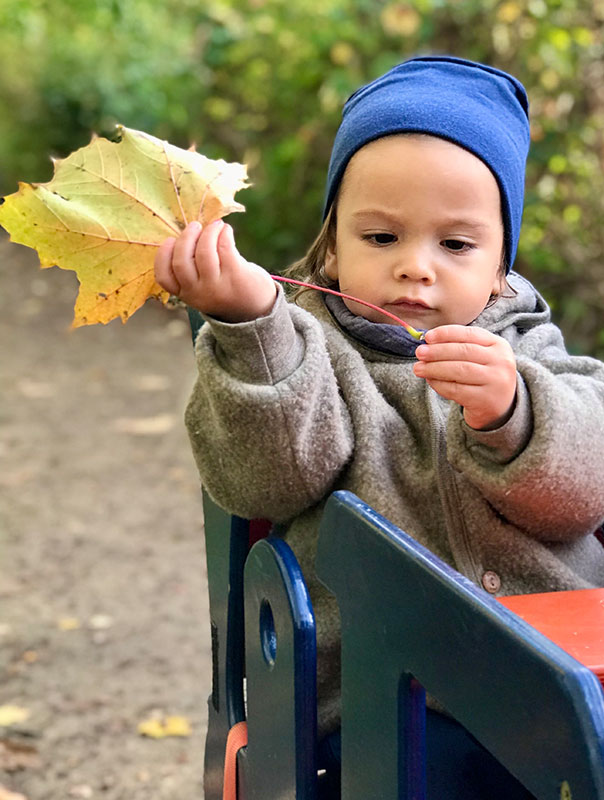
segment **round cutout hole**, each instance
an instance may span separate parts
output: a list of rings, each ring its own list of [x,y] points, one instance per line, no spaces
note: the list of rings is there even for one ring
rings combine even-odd
[[[260,639],[263,656],[265,661],[269,667],[273,667],[276,659],[277,643],[277,638],[271,606],[267,600],[263,600],[260,607]]]

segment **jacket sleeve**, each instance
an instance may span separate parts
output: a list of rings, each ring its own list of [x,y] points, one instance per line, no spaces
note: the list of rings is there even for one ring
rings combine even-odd
[[[353,437],[349,414],[342,400],[328,354],[322,329],[316,319],[302,309],[287,303],[280,289],[274,308],[269,315],[250,322],[231,324],[210,320],[202,329],[195,344],[199,375],[186,411],[185,419],[202,482],[216,502],[230,512],[248,518],[263,517],[283,522],[319,501],[328,491],[353,451]]]
[[[456,407],[450,415],[448,430],[448,451],[450,463],[472,482],[501,515],[536,538],[545,541],[569,541],[594,531],[604,521],[604,364],[592,358],[569,356],[565,349],[560,331],[550,322],[524,334],[516,350],[519,377],[517,403],[511,419],[497,431],[474,431],[465,424],[460,408]]]

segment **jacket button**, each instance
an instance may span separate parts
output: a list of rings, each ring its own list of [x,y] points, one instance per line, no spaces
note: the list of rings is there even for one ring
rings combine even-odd
[[[501,580],[499,576],[495,571],[487,570],[482,577],[482,584],[485,590],[490,593],[494,594],[500,589],[501,585]]]

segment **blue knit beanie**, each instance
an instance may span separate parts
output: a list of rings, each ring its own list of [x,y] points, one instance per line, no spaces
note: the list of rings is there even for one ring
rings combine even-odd
[[[468,150],[481,159],[491,170],[497,180],[500,190],[504,231],[506,265],[509,272],[514,261],[520,232],[524,192],[525,166],[530,140],[527,94],[518,80],[502,71],[478,63],[447,56],[415,57],[395,67],[384,75],[356,91],[344,105],[342,122],[335,138],[328,173],[324,217],[328,213],[349,160],[364,145],[383,136],[404,132],[422,132],[448,140]]]

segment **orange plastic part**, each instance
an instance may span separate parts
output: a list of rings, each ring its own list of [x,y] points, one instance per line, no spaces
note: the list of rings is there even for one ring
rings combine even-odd
[[[223,800],[237,800],[237,754],[240,748],[247,745],[248,740],[247,723],[243,721],[234,725],[229,731],[227,739],[224,766]]]
[[[604,589],[593,589],[511,596],[497,598],[501,603],[545,635],[567,652],[594,672],[604,688]]]

